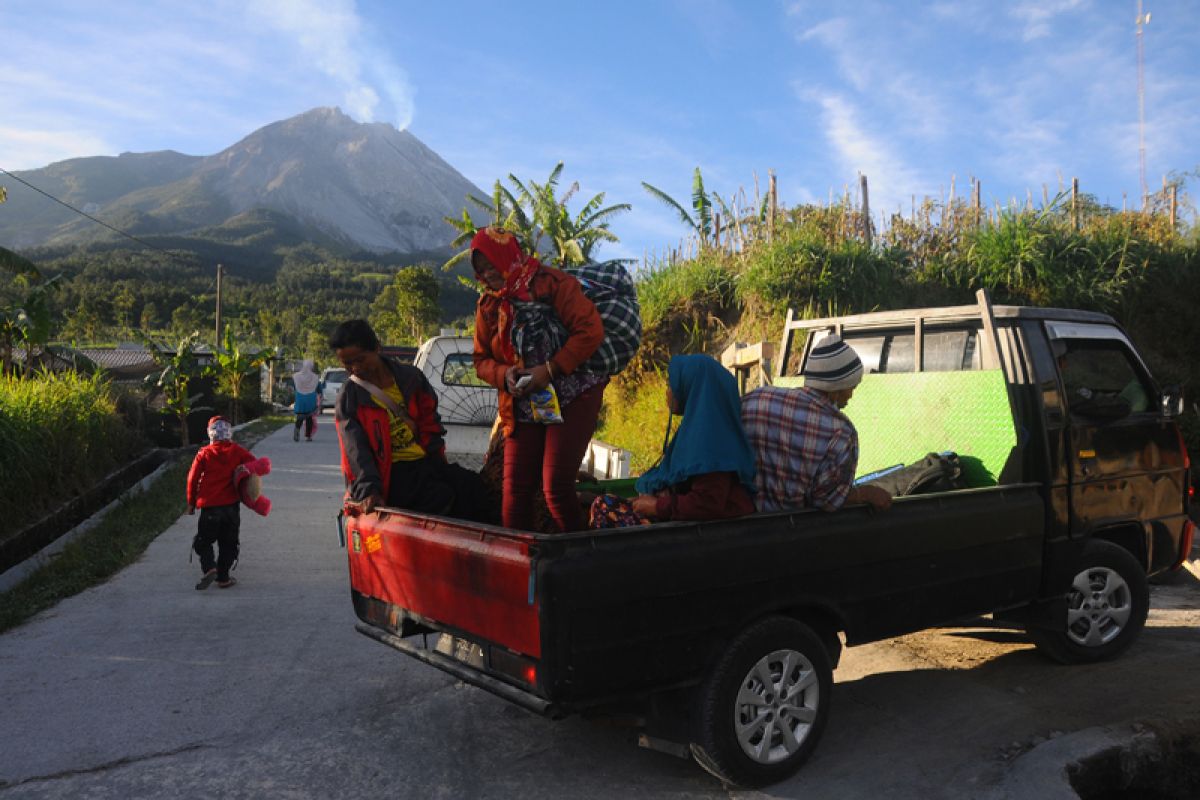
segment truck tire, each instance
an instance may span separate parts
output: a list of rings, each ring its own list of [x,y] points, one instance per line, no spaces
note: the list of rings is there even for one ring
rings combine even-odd
[[[1063,630],[1029,628],[1029,633],[1036,647],[1045,655],[1064,664],[1091,663],[1113,658],[1130,646],[1143,627],[1149,610],[1149,588],[1144,569],[1134,556],[1118,545],[1102,540],[1092,540],[1085,547],[1067,599],[1067,618]]]
[[[734,639],[707,676],[696,699],[692,753],[700,765],[725,782],[752,788],[775,783],[793,774],[814,751],[828,719],[833,682],[829,656],[821,640],[811,628],[796,619],[776,616],[757,622]]]

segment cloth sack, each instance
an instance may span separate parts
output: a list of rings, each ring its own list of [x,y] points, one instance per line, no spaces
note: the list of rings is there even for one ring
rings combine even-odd
[[[967,487],[963,477],[958,455],[952,451],[942,453],[930,453],[923,459],[901,468],[890,470],[880,477],[866,482],[866,485],[876,486],[885,490],[895,497],[949,491]]]
[[[627,366],[640,347],[642,332],[640,310],[633,281],[625,267],[617,260],[562,270],[580,281],[583,292],[595,305],[604,325],[605,338],[595,352],[577,368],[576,372],[609,376],[617,374]],[[535,301],[527,302],[513,301],[514,319],[511,331],[513,347],[526,363],[540,363],[561,348],[570,335],[551,305]]]
[[[595,353],[579,368],[584,371],[597,374],[614,375],[622,371],[637,353],[641,343],[642,327],[639,304],[633,280],[625,266],[619,261],[597,262],[563,270],[579,281],[586,296],[594,302],[604,324],[605,339]]]

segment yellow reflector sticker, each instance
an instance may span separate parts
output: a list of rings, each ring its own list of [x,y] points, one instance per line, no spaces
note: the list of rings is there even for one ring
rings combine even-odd
[[[1084,450],[1080,450],[1078,453],[1079,458],[1095,458],[1096,454],[1095,450],[1089,449]]]

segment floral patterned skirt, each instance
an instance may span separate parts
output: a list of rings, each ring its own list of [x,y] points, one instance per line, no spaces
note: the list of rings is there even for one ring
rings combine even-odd
[[[626,527],[641,525],[649,525],[650,521],[635,512],[629,501],[612,494],[606,494],[596,497],[590,508],[589,521],[589,529],[604,529]]]

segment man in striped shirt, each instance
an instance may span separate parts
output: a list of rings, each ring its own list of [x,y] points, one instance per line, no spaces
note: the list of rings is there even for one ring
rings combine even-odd
[[[834,511],[846,504],[867,503],[880,510],[890,507],[891,495],[875,486],[853,487],[858,457],[858,436],[853,424],[842,412],[863,376],[863,365],[855,352],[836,335],[831,335],[818,342],[808,357],[803,373],[805,387],[797,389],[763,387],[743,398],[742,421],[757,460],[757,510],[766,511],[812,508]]]

